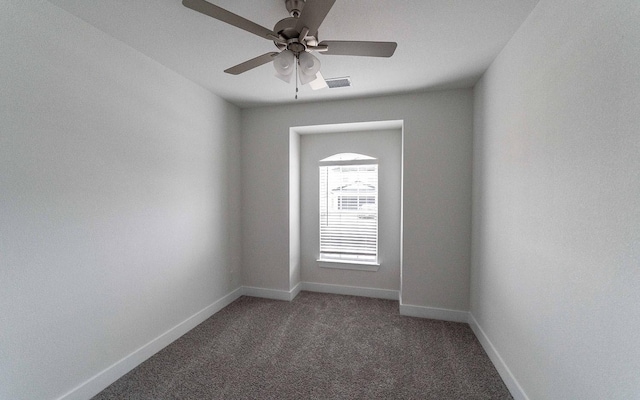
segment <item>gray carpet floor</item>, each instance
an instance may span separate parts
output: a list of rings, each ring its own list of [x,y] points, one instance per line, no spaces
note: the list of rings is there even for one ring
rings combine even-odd
[[[242,297],[198,326],[102,391],[94,399],[454,399],[508,399],[512,398],[491,362],[467,324],[406,317],[399,315],[397,301],[306,292],[302,292],[291,302]]]

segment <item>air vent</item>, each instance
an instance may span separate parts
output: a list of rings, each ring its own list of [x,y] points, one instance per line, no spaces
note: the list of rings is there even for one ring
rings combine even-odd
[[[326,79],[326,82],[329,88],[336,88],[351,87],[351,81],[350,77],[342,77],[340,78],[332,78]]]

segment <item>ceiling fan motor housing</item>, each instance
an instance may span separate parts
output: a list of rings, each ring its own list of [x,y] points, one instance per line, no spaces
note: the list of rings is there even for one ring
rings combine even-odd
[[[300,38],[300,33],[295,29],[299,19],[295,17],[288,17],[277,22],[273,30],[277,35],[284,39],[285,43],[274,41],[274,43],[278,49],[283,50],[288,49],[297,54],[306,51],[307,46],[316,46],[318,42],[317,38],[309,35],[304,38]]]

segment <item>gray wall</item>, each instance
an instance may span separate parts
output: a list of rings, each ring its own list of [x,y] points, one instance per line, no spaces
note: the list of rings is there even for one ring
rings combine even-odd
[[[300,135],[292,131],[290,132],[289,173],[289,255],[290,259],[289,274],[289,287],[293,289],[301,280],[301,256],[300,252],[301,246],[301,237],[300,233],[301,229],[300,216],[300,186],[301,182],[300,175]]]
[[[471,215],[472,93],[469,89],[431,93],[323,103],[267,107],[242,110],[242,227],[243,281],[245,285],[278,290],[290,290],[289,213],[289,127],[371,121],[404,120],[404,194],[403,303],[408,304],[467,311],[469,306],[470,227]]]
[[[13,2],[0,4],[0,399],[51,399],[62,395],[240,286],[239,261],[239,110],[180,76],[46,2]]]
[[[475,88],[473,218],[472,313],[530,399],[628,399],[640,397],[640,159],[640,4],[636,1],[542,0]]]
[[[300,135],[301,181],[300,185],[301,217],[301,281],[308,282],[392,290],[400,290],[400,252],[402,133],[400,129],[389,130],[324,133]],[[329,268],[325,266],[345,267],[344,264],[323,262],[324,267],[318,267],[319,248],[319,161],[332,155],[345,152],[364,154],[376,158],[379,166],[378,179],[378,214],[378,258],[380,266],[377,271],[361,271]]]

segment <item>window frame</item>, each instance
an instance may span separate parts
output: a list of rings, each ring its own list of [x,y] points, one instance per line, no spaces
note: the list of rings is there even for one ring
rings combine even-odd
[[[378,159],[365,155],[353,153],[339,153],[324,159],[318,162],[318,174],[319,178],[318,187],[319,192],[317,197],[319,201],[318,208],[318,256],[317,261],[319,266],[329,268],[351,269],[362,270],[377,271],[380,265],[379,260],[380,255],[379,230],[379,186],[380,164]],[[322,253],[323,245],[323,208],[322,203],[323,199],[327,202],[330,190],[327,182],[323,193],[323,176],[322,178],[323,167],[346,166],[360,166],[364,165],[371,165],[375,166],[375,194],[365,194],[364,197],[374,196],[375,202],[375,247],[375,253],[372,258],[370,254],[354,254],[352,258],[347,255],[339,256],[335,258],[328,256],[331,252]],[[353,159],[345,159],[346,155]],[[360,205],[359,207],[355,211],[360,210]],[[357,202],[360,203],[359,196]],[[322,256],[327,253],[327,257]],[[365,257],[361,259],[357,258]]]

